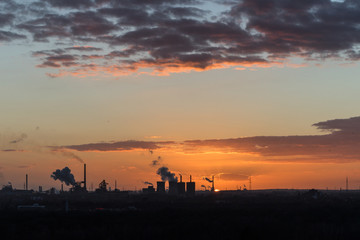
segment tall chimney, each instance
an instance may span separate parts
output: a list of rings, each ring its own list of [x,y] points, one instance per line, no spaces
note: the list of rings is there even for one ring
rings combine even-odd
[[[26,174],[26,190],[28,190],[28,174]]]
[[[84,190],[86,191],[87,190],[86,181],[86,164],[84,164]]]
[[[249,178],[249,190],[252,190],[252,186],[251,175]]]
[[[212,187],[211,191],[214,192],[215,191],[214,184],[214,174],[212,177]]]
[[[190,174],[190,182],[192,182],[192,176]]]
[[[182,182],[182,175],[180,174],[179,173],[180,177],[180,182]]]

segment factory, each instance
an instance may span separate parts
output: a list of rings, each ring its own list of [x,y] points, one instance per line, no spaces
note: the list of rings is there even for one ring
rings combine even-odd
[[[116,180],[115,183],[115,190],[112,191],[107,182],[103,180],[99,183],[99,187],[92,191],[92,186],[89,193],[87,186],[87,168],[86,164],[83,164],[83,177],[82,181],[75,181],[75,178],[68,167],[54,171],[50,177],[55,180],[59,180],[61,183],[61,188],[58,190],[54,188],[50,188],[49,190],[43,190],[43,186],[39,186],[39,191],[29,190],[29,178],[28,174],[25,175],[24,190],[19,190],[13,189],[11,184],[4,186],[0,192],[18,193],[23,192],[45,194],[83,194],[90,193],[88,194],[121,193],[130,192],[128,191],[120,191],[116,186]],[[195,182],[192,181],[192,177],[190,174],[188,183],[183,181],[183,175],[179,173],[179,178],[176,177],[174,173],[169,172],[167,168],[163,167],[163,172],[167,177],[156,183],[156,188],[151,182],[143,182],[149,185],[140,192],[146,194],[153,194],[175,196],[195,196]],[[69,191],[64,191],[64,185],[69,186]],[[140,193],[135,190],[132,194]]]
[[[192,177],[190,174],[190,181],[185,183],[185,182],[182,181],[182,176],[180,173],[180,182],[174,181],[168,181],[169,186],[168,189],[168,194],[173,195],[186,195],[191,196],[195,195],[195,182],[192,182]],[[166,182],[164,181],[158,181],[157,183],[157,187],[156,192],[159,193],[166,193],[166,188],[165,186]],[[185,188],[186,185],[186,190]]]

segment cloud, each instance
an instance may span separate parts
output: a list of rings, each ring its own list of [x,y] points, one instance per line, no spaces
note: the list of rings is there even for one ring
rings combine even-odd
[[[10,25],[15,17],[14,15],[9,13],[5,14],[0,13],[0,27],[7,26],[5,25]]]
[[[340,133],[343,134],[360,134],[360,117],[351,117],[353,118],[345,119],[338,119],[330,120],[313,124],[313,126],[317,127],[318,129],[323,130]]]
[[[120,142],[100,143],[94,143],[78,145],[72,145],[56,147],[52,147],[55,149],[69,149],[79,151],[118,151],[139,150],[137,149],[152,150],[161,148],[164,146],[173,144],[174,142],[169,141],[165,142],[156,142],[136,141],[118,141]]]
[[[74,9],[83,8],[88,8],[92,6],[93,2],[90,0],[46,0],[46,2],[50,4],[52,7],[67,8],[76,8]]]
[[[0,30],[0,42],[3,41],[9,42],[12,41],[21,39],[25,39],[27,37],[24,35],[18,34],[13,32],[5,31]]]
[[[302,161],[321,162],[325,161],[336,162],[342,162],[357,161],[360,157],[360,117],[352,117],[354,118],[332,120],[316,123],[313,125],[319,129],[324,130],[331,131],[331,134],[321,135],[287,136],[265,136],[249,137],[229,139],[195,140],[186,141],[183,143],[185,152],[215,152],[217,151],[227,153],[246,153],[258,156],[264,160],[277,161]]]
[[[251,156],[257,161],[290,162],[350,162],[359,161],[360,157],[360,116],[346,119],[338,119],[315,123],[314,126],[321,130],[331,131],[329,134],[321,135],[269,136],[260,136],[224,139],[190,140],[180,142],[166,141],[168,142],[125,141],[105,143],[95,143],[54,147],[58,149],[64,149],[80,151],[132,151],[141,149],[147,151],[157,149],[172,151],[179,153],[192,154],[214,153],[235,154],[245,154]],[[152,161],[151,165],[158,165],[161,159]]]
[[[53,69],[48,76],[95,76],[99,74],[114,76],[144,73],[162,75],[180,72],[203,71],[212,69],[233,67],[240,69],[251,66],[293,66],[290,62],[292,57],[302,58],[306,62],[317,62],[327,59],[335,59],[343,61],[358,61],[360,54],[359,46],[360,40],[360,3],[348,0],[342,2],[326,0],[314,1],[269,0],[211,1],[215,6],[210,7],[208,1],[202,0],[174,1],[157,0],[153,1],[143,0],[92,0],[61,0],[31,1],[21,4],[7,0],[1,2],[0,27],[13,27],[0,30],[0,41],[11,41],[24,39],[31,35],[33,41],[41,46],[46,42],[64,46],[61,54],[47,49],[48,56],[34,55],[41,62],[38,67]],[[47,59],[56,58],[60,55],[71,56],[77,60],[62,62]],[[90,44],[97,47],[86,48]],[[73,47],[74,42],[80,46]],[[99,54],[93,55],[94,50]]]
[[[0,150],[0,152],[25,152],[25,150],[13,149],[2,149],[4,150]]]

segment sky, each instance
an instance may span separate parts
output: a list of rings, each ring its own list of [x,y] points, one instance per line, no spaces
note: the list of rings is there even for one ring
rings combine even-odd
[[[346,176],[352,189],[360,189],[360,130],[359,103],[360,13],[360,2],[353,0],[338,1],[322,0],[295,1],[291,0],[166,0],[26,0],[1,0],[0,5],[0,186],[11,182],[16,189],[22,189],[28,173],[30,189],[58,187],[62,184],[49,176],[57,169],[70,168],[77,181],[82,181],[82,164],[87,163],[88,186],[95,188],[104,178],[113,189],[115,180],[119,189],[133,190],[146,187],[145,182],[155,183],[161,179],[156,170],[165,166],[178,177],[181,173],[186,182],[192,174],[198,190],[211,184],[204,179],[215,175],[215,187],[222,190],[249,187],[250,175],[253,189],[296,188],[302,189],[319,188],[344,189]]]

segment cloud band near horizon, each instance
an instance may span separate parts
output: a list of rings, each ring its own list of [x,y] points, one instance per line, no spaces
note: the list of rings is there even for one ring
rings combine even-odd
[[[360,160],[360,116],[347,119],[337,119],[312,124],[320,130],[325,130],[331,133],[322,135],[284,136],[261,136],[225,139],[193,140],[189,140],[180,142],[166,141],[160,141],[156,142],[148,141],[123,141],[107,143],[106,142],[64,146],[53,146],[54,151],[63,149],[79,151],[99,151],[103,152],[110,151],[129,151],[146,150],[173,151],[187,154],[190,153],[212,153],[210,152],[249,154],[257,156],[260,160],[267,161],[326,162],[352,162]]]

